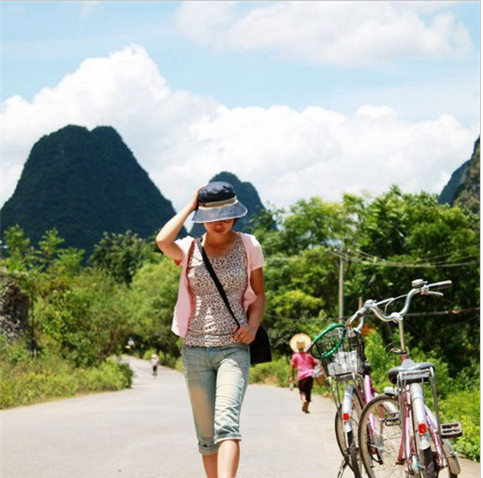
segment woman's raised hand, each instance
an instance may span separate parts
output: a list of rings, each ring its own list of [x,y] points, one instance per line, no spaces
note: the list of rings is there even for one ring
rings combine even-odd
[[[191,211],[195,211],[198,207],[198,196],[199,192],[202,188],[206,186],[206,184],[205,184],[201,186],[197,188],[197,189],[189,204]]]

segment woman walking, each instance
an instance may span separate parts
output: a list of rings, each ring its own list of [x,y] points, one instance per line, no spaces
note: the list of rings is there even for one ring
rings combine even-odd
[[[198,190],[188,205],[169,221],[158,234],[156,240],[158,247],[182,269],[172,327],[172,331],[183,338],[182,358],[193,414],[198,443],[207,478],[236,478],[240,455],[241,434],[239,425],[241,406],[248,382],[250,359],[249,345],[253,340],[262,319],[265,306],[265,298],[263,278],[263,255],[260,245],[253,235],[234,232],[232,228],[237,219],[247,214],[247,208],[237,199],[233,186],[226,182],[212,182]],[[206,231],[202,238],[201,244],[215,273],[222,285],[232,309],[240,324],[238,328],[206,267],[200,250],[192,237],[175,240],[184,223],[194,210],[192,222],[204,224]]]

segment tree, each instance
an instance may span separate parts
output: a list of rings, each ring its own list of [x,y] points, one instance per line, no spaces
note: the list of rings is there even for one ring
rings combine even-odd
[[[10,272],[18,271],[26,271],[31,268],[35,258],[35,250],[30,244],[30,239],[26,237],[23,230],[20,226],[16,225],[7,229],[4,234],[4,243],[7,256],[3,261],[4,264]]]
[[[43,349],[61,356],[78,367],[98,365],[111,355],[122,351],[122,342],[127,333],[128,328],[127,287],[123,284],[118,284],[106,273],[97,269],[84,269],[81,273],[64,283],[64,287],[51,290],[49,295],[40,297],[37,303],[37,311],[40,333],[39,343]]]
[[[476,360],[479,354],[479,329],[478,312],[461,317],[449,314],[431,316],[429,312],[459,309],[474,309],[479,303],[479,218],[467,210],[438,203],[436,195],[426,193],[414,194],[404,194],[396,187],[381,195],[365,208],[358,228],[359,248],[350,258],[354,263],[353,291],[365,298],[379,299],[399,295],[410,289],[412,279],[423,278],[431,282],[451,279],[454,285],[452,290],[446,291],[444,299],[417,298],[413,303],[411,312],[428,314],[420,317],[407,317],[407,329],[413,336],[412,344],[418,344],[427,352],[436,350],[445,356],[452,356],[451,373],[455,374],[461,367],[470,366],[471,360]],[[459,353],[464,346],[465,354]],[[395,307],[401,306],[400,301]]]
[[[129,288],[128,303],[128,312],[129,334],[137,336],[142,345],[160,350],[175,357],[179,356],[179,348],[177,344],[177,336],[171,332],[172,317],[177,295],[180,270],[176,268],[171,260],[164,258],[152,263],[146,263],[137,271]]]
[[[94,251],[88,260],[92,265],[109,273],[115,280],[126,284],[130,284],[136,271],[142,264],[144,260],[152,256],[152,252],[150,246],[141,238],[135,233],[128,231],[124,234],[113,234],[104,233],[102,238],[98,244],[94,246]]]

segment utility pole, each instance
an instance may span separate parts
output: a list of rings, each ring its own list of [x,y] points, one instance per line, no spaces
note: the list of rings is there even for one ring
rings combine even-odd
[[[339,256],[340,260],[339,267],[339,318],[342,318],[344,315],[344,262],[344,257],[343,255],[344,249],[342,248],[341,247]]]

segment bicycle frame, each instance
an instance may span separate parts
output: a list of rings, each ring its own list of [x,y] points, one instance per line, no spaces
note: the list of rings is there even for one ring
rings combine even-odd
[[[342,428],[345,435],[354,434],[354,415],[353,404],[358,403],[363,407],[372,399],[377,391],[374,389],[370,373],[363,367],[361,373],[353,373],[344,378],[342,381],[336,381],[336,386],[331,388],[337,408],[340,406],[340,417],[342,424]],[[346,323],[346,326],[351,327],[352,321],[356,318],[361,319],[356,329],[359,334],[364,322],[364,314],[359,315],[357,311]],[[358,470],[354,470],[352,465],[353,471],[355,477],[362,476],[363,467],[362,462]],[[337,478],[341,478],[348,458],[344,456],[344,460]],[[341,401],[340,399],[341,391],[339,385],[346,382]],[[374,428],[373,420],[371,426]]]
[[[375,395],[377,391],[373,386],[371,376],[367,373],[360,377],[354,378],[351,384],[346,386],[341,404],[342,416],[347,418],[345,421],[343,417],[343,427],[345,432],[349,432],[352,431],[352,419],[353,413],[352,404],[353,402],[352,397],[353,393],[358,393],[360,398],[362,399],[362,405],[365,406]]]
[[[367,373],[363,371],[362,376],[355,376],[351,378],[358,391],[360,398],[362,398],[362,405],[365,406],[375,395],[377,391],[373,386],[370,373]],[[351,389],[349,385],[344,393],[345,397],[347,393],[346,399],[342,402],[342,417],[348,417],[348,420],[343,420],[344,431],[348,432],[352,430],[352,403],[353,403],[351,395],[354,389]],[[346,321],[346,326],[352,327],[352,323],[356,320],[359,320],[358,326],[354,328],[359,332],[361,331],[364,324],[364,315],[370,310],[366,307],[361,308]]]

